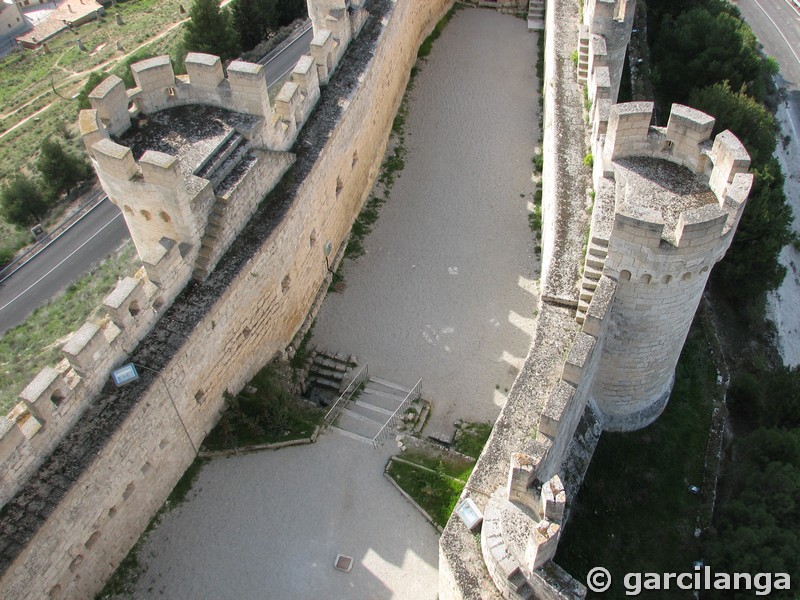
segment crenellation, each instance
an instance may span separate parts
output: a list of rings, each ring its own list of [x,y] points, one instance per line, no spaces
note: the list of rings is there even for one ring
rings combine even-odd
[[[222,63],[221,59],[217,56],[205,53],[189,52],[185,59],[185,64],[190,85],[201,88],[207,88],[216,89],[225,79]]]
[[[131,64],[131,71],[135,82],[135,86],[141,93],[146,95],[164,90],[168,90],[175,87],[175,76],[170,57],[166,55],[162,55]]]
[[[112,135],[116,135],[130,127],[130,116],[128,110],[129,101],[123,80],[115,75],[111,75],[98,85],[88,96],[92,109],[97,110],[100,119]]]
[[[103,173],[115,178],[126,181],[132,179],[139,174],[139,167],[130,149],[115,142],[108,138],[104,138],[92,145],[93,157],[97,164]]]

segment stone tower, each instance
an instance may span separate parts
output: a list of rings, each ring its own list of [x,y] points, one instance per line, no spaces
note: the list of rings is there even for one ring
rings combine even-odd
[[[619,431],[635,430],[651,423],[664,409],[673,385],[675,367],[713,265],[724,257],[740,218],[753,180],[747,172],[751,160],[741,142],[728,130],[710,140],[715,119],[687,106],[673,105],[667,128],[651,127],[653,104],[647,101],[614,105],[611,109],[605,138],[596,149],[600,150],[594,172],[596,198],[581,295],[583,301],[592,299],[591,276],[599,272],[616,280],[617,289],[592,395],[605,417],[605,429]]]

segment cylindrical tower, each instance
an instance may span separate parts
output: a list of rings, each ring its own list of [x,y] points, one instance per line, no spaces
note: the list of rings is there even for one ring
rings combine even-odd
[[[592,394],[605,417],[606,430],[628,431],[649,425],[664,409],[673,385],[675,367],[713,264],[720,260],[728,248],[742,212],[753,177],[746,173],[750,159],[740,141],[728,131],[718,135],[712,147],[709,139],[715,119],[691,108],[674,105],[667,129],[649,126],[653,109],[651,103],[631,103],[612,106],[599,174],[606,197],[599,200],[613,206],[603,273],[619,281]]]

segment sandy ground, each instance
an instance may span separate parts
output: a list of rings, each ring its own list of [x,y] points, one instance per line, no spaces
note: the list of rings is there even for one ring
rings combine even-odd
[[[526,21],[486,10],[461,10],[442,35],[416,81],[407,124],[407,164],[365,245],[367,254],[355,262],[345,261],[345,292],[328,296],[316,320],[312,342],[325,349],[353,354],[370,365],[370,373],[410,387],[421,377],[424,396],[433,402],[433,412],[426,433],[451,432],[453,420],[494,421],[526,355],[530,343],[536,299],[534,281],[540,268],[527,218],[533,187],[530,177],[538,126],[535,74],[536,36],[526,31]]]
[[[459,12],[439,40],[417,80],[407,130],[408,157],[405,169],[366,244],[367,256],[346,265],[346,291],[329,296],[319,316],[314,341],[329,348],[354,354],[370,362],[372,374],[410,385],[422,376],[424,394],[434,402],[434,427],[448,427],[455,418],[494,420],[529,347],[535,302],[533,276],[539,270],[526,217],[533,190],[529,177],[537,127],[535,70],[536,36],[527,32],[525,20],[473,8]],[[145,571],[137,583],[136,598],[274,600],[313,598],[434,600],[438,594],[438,532],[383,478],[383,469],[394,448],[390,443],[377,452],[370,446],[330,432],[321,436],[315,445],[217,460],[205,465],[187,502],[166,514],[138,554]],[[354,557],[356,565],[348,575],[332,567],[337,552]]]
[[[800,365],[800,289],[800,257],[797,250],[789,244],[781,251],[780,260],[787,269],[787,275],[777,291],[768,295],[768,316],[775,322],[778,333],[778,348],[785,364],[790,367]],[[792,207],[794,215],[794,230],[800,234],[800,142],[789,127],[785,106],[780,105],[777,115],[781,128],[781,135],[789,135],[791,139],[789,144],[785,149],[779,141],[777,152],[785,177],[785,184],[784,188],[787,200]]]

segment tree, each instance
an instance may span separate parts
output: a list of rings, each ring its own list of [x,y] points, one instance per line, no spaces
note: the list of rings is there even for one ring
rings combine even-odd
[[[660,103],[663,107],[672,102],[686,103],[692,90],[728,80],[732,89],[739,90],[745,86],[752,85],[764,75],[763,62],[758,52],[754,35],[737,16],[725,11],[714,14],[706,8],[695,8],[665,21],[653,49],[655,64],[653,77]]]
[[[36,167],[43,177],[45,189],[52,201],[57,198],[63,193],[69,193],[76,184],[88,178],[91,174],[91,168],[84,160],[66,152],[59,142],[49,138],[42,142],[40,149],[40,155],[36,163]]]
[[[688,104],[715,117],[716,121],[713,133],[715,137],[719,132],[729,129],[741,140],[750,154],[753,164],[757,166],[762,165],[774,152],[778,127],[772,114],[761,104],[742,92],[734,92],[727,81],[692,92]]]
[[[93,71],[90,75],[86,83],[78,95],[79,109],[91,109],[91,104],[88,97],[93,90],[109,76],[105,71]]]
[[[238,34],[241,45],[244,50],[249,50],[253,48],[264,39],[267,28],[267,20],[263,11],[265,8],[271,11],[274,18],[274,3],[263,0],[234,0],[231,6],[234,26]]]
[[[237,56],[239,48],[238,34],[233,26],[233,20],[229,10],[220,10],[219,0],[195,0],[189,11],[190,19],[184,26],[184,44],[187,51],[201,52],[217,55],[223,60],[228,60]]]
[[[281,0],[277,3],[276,10],[276,15],[277,21],[275,24],[275,28],[284,26],[289,24],[296,19],[301,18],[305,19],[308,15],[308,8],[305,0]]]
[[[11,223],[22,226],[28,226],[40,221],[48,207],[47,201],[35,181],[24,175],[18,174],[13,176],[8,183],[4,185],[0,191],[0,209],[4,218]]]
[[[718,289],[725,295],[740,302],[749,298],[761,301],[765,292],[776,289],[783,280],[786,270],[777,260],[781,249],[793,240],[790,226],[792,218],[791,210],[786,202],[783,188],[784,178],[779,164],[775,158],[771,158],[761,167],[753,167],[754,183],[742,217],[731,245],[724,260],[712,271],[712,278]]]

